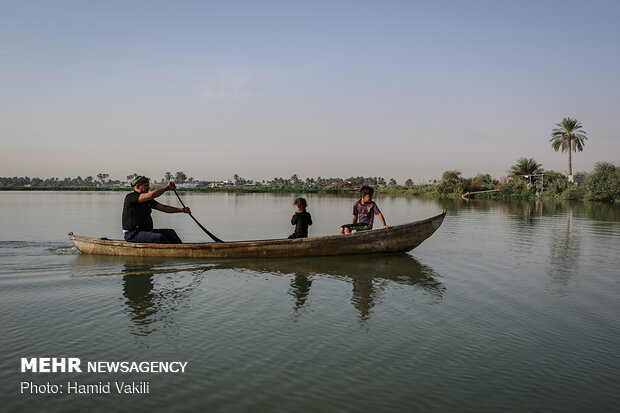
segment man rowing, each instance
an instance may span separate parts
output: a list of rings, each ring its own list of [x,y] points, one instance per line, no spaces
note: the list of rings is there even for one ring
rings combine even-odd
[[[191,211],[189,207],[180,208],[162,204],[154,200],[167,191],[176,189],[175,183],[171,181],[165,186],[149,192],[150,186],[149,178],[142,176],[138,176],[132,182],[133,192],[127,194],[124,201],[122,217],[122,224],[125,241],[141,243],[183,243],[173,229],[154,229],[151,214],[152,208],[167,213],[179,213],[181,212],[191,214]]]

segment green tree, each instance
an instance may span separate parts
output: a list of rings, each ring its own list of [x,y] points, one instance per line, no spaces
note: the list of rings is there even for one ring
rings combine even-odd
[[[507,171],[510,176],[515,176],[530,175],[537,174],[543,171],[542,164],[537,163],[534,158],[527,158],[523,157],[518,159],[516,164],[512,166],[510,170]]]
[[[484,174],[480,173],[473,178],[466,179],[467,183],[466,181],[468,191],[479,191],[483,190],[494,189],[497,182],[492,178],[490,174]]]
[[[413,188],[415,186],[413,180],[410,178],[406,180],[405,185],[406,188]]]
[[[556,124],[557,128],[552,129],[550,143],[551,141],[553,149],[557,152],[560,148],[563,152],[568,151],[569,167],[569,176],[572,176],[572,152],[583,151],[583,146],[587,139],[585,131],[581,130],[582,126],[576,119],[564,117],[560,123]]]
[[[446,195],[451,194],[459,194],[463,192],[463,183],[464,179],[460,177],[462,172],[454,170],[450,170],[443,173],[441,182],[436,186],[436,191],[440,194]]]
[[[186,174],[184,172],[180,171],[175,173],[175,183],[181,184],[185,182],[187,178]]]
[[[458,183],[461,179],[460,174],[461,176],[461,171],[451,170],[449,171],[445,171],[442,175],[442,181],[447,183],[454,184]]]
[[[612,202],[617,199],[620,199],[620,167],[615,167],[614,164],[607,162],[597,162],[592,173],[587,175],[585,183],[586,191],[586,200]]]

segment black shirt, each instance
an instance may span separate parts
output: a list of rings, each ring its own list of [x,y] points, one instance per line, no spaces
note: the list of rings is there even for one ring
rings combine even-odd
[[[293,235],[294,238],[303,238],[308,237],[308,226],[312,224],[311,214],[305,211],[303,212],[298,212],[294,214],[291,220],[291,224],[296,226],[295,231]]]
[[[136,190],[126,195],[124,202],[122,216],[122,224],[123,230],[132,231],[138,230],[149,231],[153,229],[153,221],[151,217],[151,210],[156,207],[159,203],[154,200],[140,203],[138,200],[140,194]]]

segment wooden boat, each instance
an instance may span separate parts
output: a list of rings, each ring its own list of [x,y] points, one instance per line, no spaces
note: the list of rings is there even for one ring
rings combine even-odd
[[[443,222],[446,213],[444,209],[440,214],[426,219],[389,228],[364,231],[346,235],[333,235],[294,239],[281,239],[225,242],[169,244],[135,243],[123,241],[79,236],[69,233],[68,238],[78,250],[86,254],[125,256],[187,257],[204,258],[274,258],[324,256],[406,252],[416,247],[433,234]]]

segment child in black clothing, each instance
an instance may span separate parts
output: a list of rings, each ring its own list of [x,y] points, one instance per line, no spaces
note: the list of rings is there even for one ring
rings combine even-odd
[[[297,208],[297,212],[294,213],[290,223],[295,226],[295,232],[287,238],[289,239],[300,238],[304,238],[308,237],[308,226],[312,225],[312,221],[310,213],[306,212],[307,203],[305,199],[301,197],[295,199],[294,204]]]

